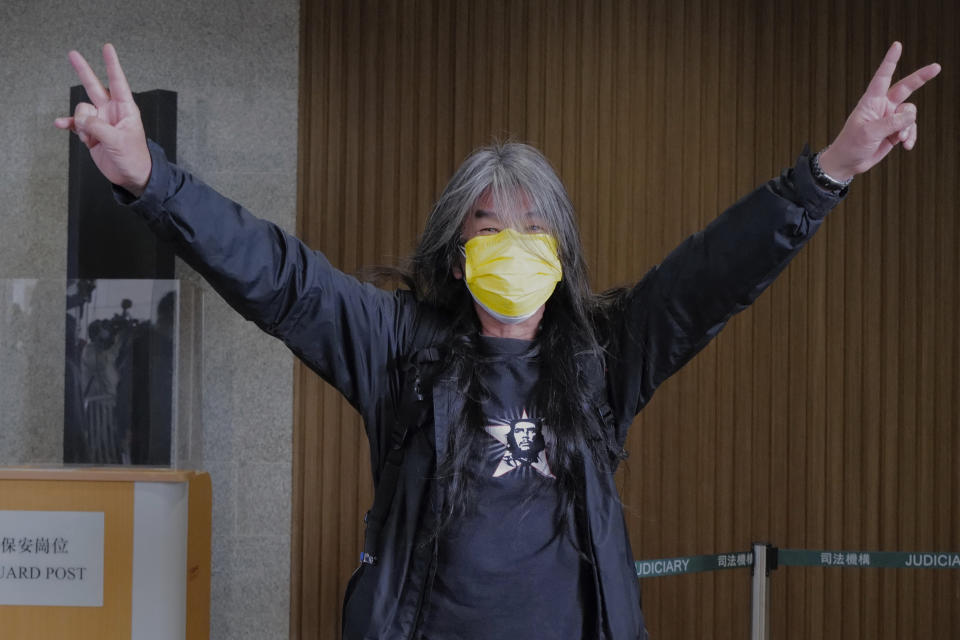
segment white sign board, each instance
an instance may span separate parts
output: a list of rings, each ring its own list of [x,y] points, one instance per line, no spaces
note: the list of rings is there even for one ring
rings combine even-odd
[[[104,512],[36,511],[0,511],[0,605],[16,605],[101,607],[103,602]]]

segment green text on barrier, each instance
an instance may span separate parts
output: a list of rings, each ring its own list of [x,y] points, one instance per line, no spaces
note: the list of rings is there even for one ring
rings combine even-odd
[[[899,552],[774,549],[777,566],[845,567],[856,568],[960,569],[960,553],[946,552]],[[730,553],[644,560],[636,561],[636,573],[639,578],[658,577],[727,569],[749,567],[753,565],[753,552],[735,552]]]
[[[788,566],[854,567],[865,568],[917,568],[921,569],[944,568],[960,568],[960,553],[951,553],[935,552],[931,553],[919,552],[831,551],[778,549],[778,564]]]
[[[666,576],[725,569],[749,567],[753,564],[753,552],[736,552],[734,553],[703,555],[684,557],[656,559],[636,561],[636,571],[639,578]]]

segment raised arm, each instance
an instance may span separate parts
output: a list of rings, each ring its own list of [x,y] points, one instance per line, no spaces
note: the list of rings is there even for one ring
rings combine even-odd
[[[92,102],[80,104],[72,117],[57,118],[55,126],[74,131],[87,146],[97,167],[111,182],[130,194],[118,193],[161,239],[172,243],[178,255],[198,271],[233,308],[267,332],[283,340],[303,360],[342,393],[367,417],[366,412],[382,397],[386,366],[404,346],[414,307],[403,298],[364,284],[332,267],[325,257],[269,222],[261,220],[167,160],[159,146],[147,143],[139,113],[113,47],[107,44],[103,50],[110,87],[105,89],[80,53],[72,52],[68,55]]]
[[[636,286],[620,297],[609,326],[611,379],[618,385],[612,392],[622,438],[635,413],[647,403],[659,384],[701,350],[722,328],[733,314],[747,307],[770,284],[817,229],[826,213],[837,204],[846,190],[824,188],[815,176],[811,154],[804,152],[793,167],[736,203],[704,229],[686,240]],[[890,86],[902,46],[894,43],[836,139],[819,157],[820,169],[839,184],[879,163],[898,143],[911,149],[917,140],[917,106],[905,102],[909,95],[940,72],[939,64],[929,64]]]

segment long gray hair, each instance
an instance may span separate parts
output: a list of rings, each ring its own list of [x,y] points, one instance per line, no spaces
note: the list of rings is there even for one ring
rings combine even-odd
[[[478,319],[464,282],[453,275],[462,265],[462,225],[483,197],[490,197],[503,225],[524,229],[526,213],[531,210],[556,238],[563,276],[547,304],[538,335],[540,374],[533,393],[535,403],[555,437],[550,456],[561,500],[556,517],[558,530],[572,534],[583,508],[583,456],[590,455],[601,464],[619,457],[621,453],[591,409],[591,390],[595,390],[603,368],[597,366],[602,352],[594,329],[605,307],[590,288],[573,206],[556,172],[541,152],[526,144],[500,143],[474,150],[454,174],[434,206],[409,266],[408,279],[419,299],[451,314],[452,334],[448,345],[450,373],[456,380],[465,402],[457,427],[451,430],[447,458],[438,462],[438,478],[444,489],[444,507],[438,532],[472,508],[474,491],[478,483],[476,461],[487,442],[481,403],[490,396],[486,382],[487,369],[477,349]]]
[[[454,271],[461,267],[461,229],[478,202],[484,195],[491,197],[504,225],[523,230],[525,223],[523,216],[527,210],[534,212],[556,239],[563,272],[562,290],[576,315],[592,338],[592,329],[586,321],[595,299],[590,287],[573,206],[564,186],[546,157],[534,147],[520,143],[497,143],[476,150],[463,162],[446,186],[432,209],[411,264],[415,289],[422,300],[450,312],[458,309],[466,292],[462,281],[454,277]],[[525,199],[525,207],[520,207],[520,201]]]

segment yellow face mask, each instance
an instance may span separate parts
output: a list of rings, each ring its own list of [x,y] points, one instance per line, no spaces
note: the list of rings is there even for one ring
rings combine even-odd
[[[522,234],[512,229],[506,229],[494,235],[475,236],[465,244],[465,282],[475,301],[494,317],[503,322],[513,324],[528,319],[548,300],[562,276],[562,267],[558,256],[556,239],[548,234]]]

